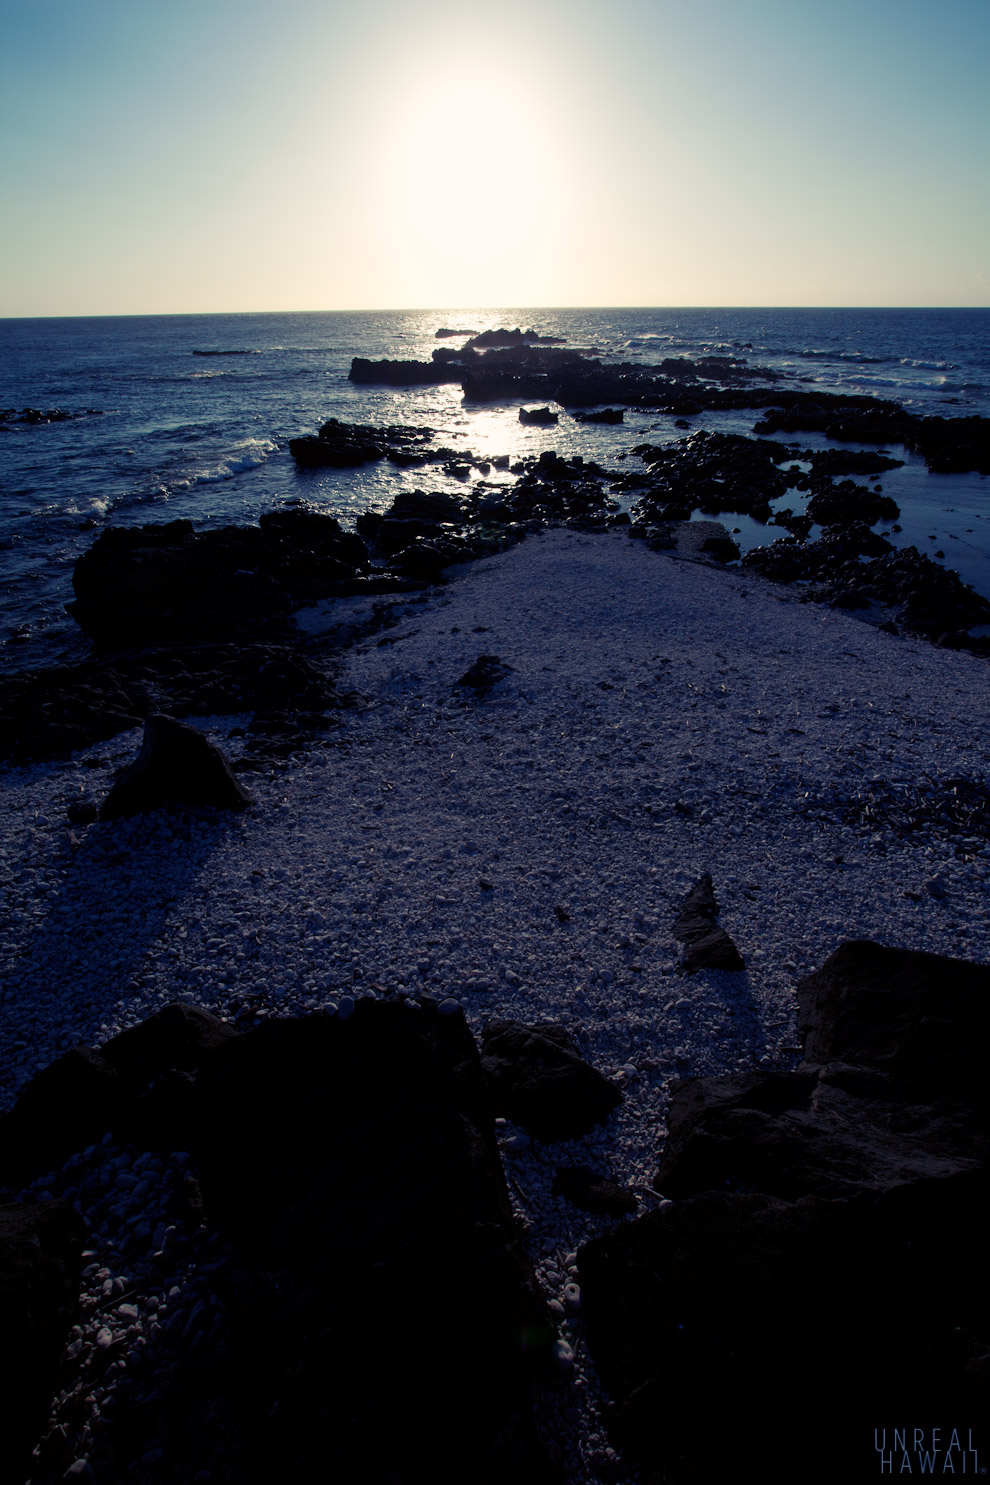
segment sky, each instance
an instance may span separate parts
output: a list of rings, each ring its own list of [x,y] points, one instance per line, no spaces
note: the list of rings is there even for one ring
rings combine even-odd
[[[990,298],[990,0],[408,0],[0,0],[0,316],[525,306],[987,306]]]

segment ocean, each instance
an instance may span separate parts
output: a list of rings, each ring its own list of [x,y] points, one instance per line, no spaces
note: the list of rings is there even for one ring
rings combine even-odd
[[[582,454],[611,468],[639,442],[662,443],[685,436],[668,416],[628,410],[622,426],[580,424],[563,413],[556,428],[519,424],[517,402],[468,406],[457,384],[411,388],[356,386],[347,379],[352,357],[427,360],[438,345],[437,328],[532,328],[612,361],[651,364],[672,356],[732,355],[778,372],[783,387],[889,398],[917,415],[990,416],[990,310],[506,309],[498,311],[332,312],[0,320],[0,407],[19,414],[0,421],[0,546],[5,574],[0,600],[0,661],[8,672],[83,657],[89,646],[67,614],[73,562],[104,527],[189,518],[199,526],[247,523],[288,499],[299,498],[346,521],[367,509],[385,509],[399,489],[457,485],[438,468],[399,470],[385,463],[351,471],[297,469],[288,451],[289,439],[314,430],[329,417],[365,424],[404,423],[435,429],[436,443],[490,458],[503,453],[516,460],[552,447],[564,455]],[[900,533],[881,527],[894,543],[945,553],[944,563],[990,598],[990,481],[976,474],[931,475],[920,457],[895,449],[906,465],[885,475],[883,487],[901,506]],[[751,434],[759,412],[701,413],[691,427]],[[725,517],[744,550],[785,534],[742,516]],[[27,408],[71,414],[63,420],[29,422],[19,415]],[[805,447],[824,447],[824,437],[799,434]]]

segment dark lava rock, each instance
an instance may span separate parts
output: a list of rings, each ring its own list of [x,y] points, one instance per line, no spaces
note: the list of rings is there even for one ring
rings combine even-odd
[[[15,1186],[60,1166],[70,1154],[112,1132],[123,1142],[157,1139],[160,1132],[169,1149],[184,1147],[186,1129],[164,1129],[164,1120],[174,1112],[174,1099],[149,1100],[156,1083],[174,1073],[187,1074],[197,1071],[205,1059],[235,1033],[233,1027],[199,1006],[173,1004],[96,1048],[79,1044],[37,1073],[22,1090],[12,1110],[0,1119],[0,1182]]]
[[[496,1113],[524,1126],[535,1137],[542,1140],[569,1139],[583,1134],[604,1121],[622,1100],[619,1088],[580,1058],[575,1042],[564,1029],[554,1024],[528,1025],[510,1021],[494,1021],[485,1030],[482,1041],[482,1065]]]
[[[413,360],[385,360],[374,361],[360,357],[354,357],[351,364],[349,379],[357,384],[403,386],[437,385],[442,383],[459,381],[463,370],[458,364],[438,358],[425,362]]]
[[[543,425],[556,425],[560,415],[548,407],[531,408],[519,408],[519,422],[524,424]]]
[[[214,1049],[222,1046],[236,1034],[234,1027],[206,1009],[191,1004],[172,1004],[111,1039],[101,1047],[101,1056],[122,1074],[137,1082],[147,1082],[168,1070],[197,1070]]]
[[[980,1070],[990,1004],[990,967],[864,943],[848,943],[799,987],[799,1020],[807,1059],[796,1072],[759,1072],[689,1081],[674,1089],[663,1161],[655,1183],[674,1203],[580,1249],[579,1261],[588,1338],[604,1384],[615,1398],[614,1434],[641,1463],[649,1481],[715,1482],[739,1461],[741,1439],[757,1441],[761,1479],[821,1483],[866,1477],[880,1468],[873,1431],[904,1429],[907,1415],[943,1420],[985,1416],[990,1328],[980,1216],[990,1198],[985,1080]]]
[[[81,1259],[86,1230],[83,1220],[66,1202],[54,1201],[38,1205],[0,1204],[0,1324],[3,1340],[0,1370],[0,1478],[17,1483],[31,1475],[30,1454],[45,1423],[55,1387],[59,1357],[76,1313]]]
[[[990,966],[917,951],[894,949],[867,940],[843,943],[817,972],[804,978],[797,987],[799,1028],[804,1037],[805,1057],[809,1063],[852,1063],[876,1068],[910,1096],[947,1097],[985,1104],[988,1094],[983,1052],[990,1038]]]
[[[480,333],[471,329],[464,330],[442,327],[435,331],[435,338],[466,337],[475,337]]]
[[[240,811],[252,804],[251,798],[236,779],[224,754],[200,732],[168,716],[156,714],[146,719],[142,745],[136,760],[119,774],[100,812],[100,820],[114,819],[164,807],[186,805]]]
[[[619,424],[624,422],[624,410],[620,408],[606,408],[594,411],[576,411],[573,415],[576,421],[584,423],[603,424]]]
[[[288,508],[263,515],[257,527],[231,527],[195,532],[189,520],[135,528],[106,528],[74,565],[73,584],[76,598],[69,611],[84,630],[106,648],[126,649],[139,644],[181,641],[254,640],[288,634],[292,609],[334,594],[367,568],[368,554],[361,537],[345,532],[334,518],[302,508]]]
[[[458,687],[470,688],[479,693],[488,691],[512,672],[514,668],[502,662],[497,655],[481,654],[469,668],[454,684]]]
[[[495,348],[517,348],[530,345],[558,345],[563,343],[563,337],[543,335],[531,329],[525,331],[515,328],[511,330],[500,328],[495,330],[489,330],[475,336],[469,343],[469,349],[484,350]]]
[[[790,481],[778,466],[789,455],[785,446],[741,436],[700,431],[666,446],[640,445],[633,450],[649,468],[653,482],[639,504],[647,514],[671,503],[710,514],[725,511],[746,513],[760,520],[768,520],[771,512],[770,501],[784,494]]]
[[[0,1119],[0,1180],[14,1188],[28,1181],[32,1175],[57,1168],[75,1150],[100,1139],[115,1123],[128,1098],[128,1090],[118,1069],[91,1047],[77,1045],[36,1074],[22,1090],[12,1110]]]
[[[553,1334],[530,1264],[516,1235],[475,1044],[462,1016],[443,1016],[429,1003],[414,1013],[403,1005],[362,1001],[347,1022],[320,1016],[268,1024],[221,1047],[198,1078],[195,1155],[207,1210],[234,1244],[241,1272],[234,1312],[235,1387],[243,1400],[253,1481],[327,1479],[378,1482],[546,1481],[549,1473],[531,1423],[530,1377],[549,1352]]]
[[[821,541],[810,544],[788,537],[767,546],[752,549],[742,557],[742,564],[777,582],[810,581],[806,597],[830,603],[836,596],[854,591],[868,601],[894,606],[900,626],[909,632],[959,648],[980,649],[980,640],[969,641],[967,630],[990,622],[990,603],[961,580],[955,572],[943,568],[913,547],[893,551],[879,534],[869,533],[873,544],[867,544],[861,523],[845,530],[825,532]],[[858,560],[865,553],[874,559],[864,564]]]
[[[985,1417],[985,1391],[978,1372],[986,1335],[966,1324],[985,1317],[981,1279],[984,1263],[976,1214],[987,1195],[967,1179],[907,1188],[885,1200],[826,1201],[808,1196],[792,1204],[764,1194],[704,1193],[623,1225],[579,1249],[584,1319],[589,1345],[604,1386],[614,1399],[611,1427],[615,1440],[637,1459],[649,1484],[723,1481],[738,1472],[740,1462],[758,1461],[759,1479],[785,1485],[871,1479],[881,1471],[873,1430],[904,1428],[911,1417],[947,1423]]]
[[[837,1064],[829,1068],[797,1073],[746,1074],[693,1080],[674,1090],[668,1117],[668,1137],[654,1185],[663,1195],[678,1199],[708,1190],[744,1192],[761,1191],[791,1201],[810,1195],[839,1199],[880,1195],[923,1182],[943,1182],[955,1177],[979,1177],[990,1154],[990,1140],[965,1108],[929,1090],[908,1107],[899,1106],[884,1080]]]
[[[728,934],[716,924],[718,909],[710,874],[704,874],[686,896],[672,928],[674,935],[685,946],[680,965],[682,972],[690,973],[702,968],[711,969],[740,970],[745,967],[742,957]]]
[[[621,1216],[636,1212],[638,1203],[633,1192],[598,1172],[584,1166],[560,1167],[554,1177],[553,1190],[583,1210],[599,1215]]]
[[[806,513],[814,523],[824,526],[842,526],[861,521],[870,526],[881,520],[896,520],[901,511],[891,497],[876,493],[867,487],[845,480],[812,495],[807,504]]]
[[[264,710],[327,712],[352,704],[353,696],[337,692],[328,667],[285,645],[264,643],[151,646],[101,659],[0,678],[0,755],[23,759],[52,757],[104,740],[135,726],[154,710],[181,717]]]

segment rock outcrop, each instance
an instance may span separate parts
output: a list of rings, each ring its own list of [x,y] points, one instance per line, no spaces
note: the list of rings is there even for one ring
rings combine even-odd
[[[200,808],[241,811],[251,806],[251,797],[236,778],[223,752],[199,731],[166,715],[154,714],[146,718],[142,744],[137,758],[120,773],[100,811],[101,820],[117,819],[159,808],[191,805]]]
[[[572,1036],[557,1024],[526,1025],[509,1021],[494,1021],[485,1030],[482,1041],[482,1068],[496,1113],[524,1126],[535,1137],[542,1140],[568,1139],[584,1134],[607,1118],[622,1100],[619,1088],[581,1058]]]
[[[990,1195],[985,1082],[978,1071],[990,1010],[990,967],[851,942],[799,985],[799,1020],[807,1058],[797,1070],[694,1080],[675,1090],[657,1188],[674,1202],[580,1249],[579,1261],[589,1342],[605,1384],[615,1399],[614,1435],[640,1462],[649,1481],[702,1482],[721,1480],[739,1457],[740,1439],[759,1440],[761,1478],[773,1481],[856,1479],[880,1468],[872,1430],[891,1432],[916,1416],[950,1428],[985,1414],[990,1344],[979,1217]],[[959,1450],[945,1468],[964,1469]]]

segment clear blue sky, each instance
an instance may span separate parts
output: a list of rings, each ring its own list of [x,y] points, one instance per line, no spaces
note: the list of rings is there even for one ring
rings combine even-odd
[[[364,0],[346,5],[316,0],[0,0],[0,315],[527,305],[988,305],[990,286],[990,0],[493,0]]]

